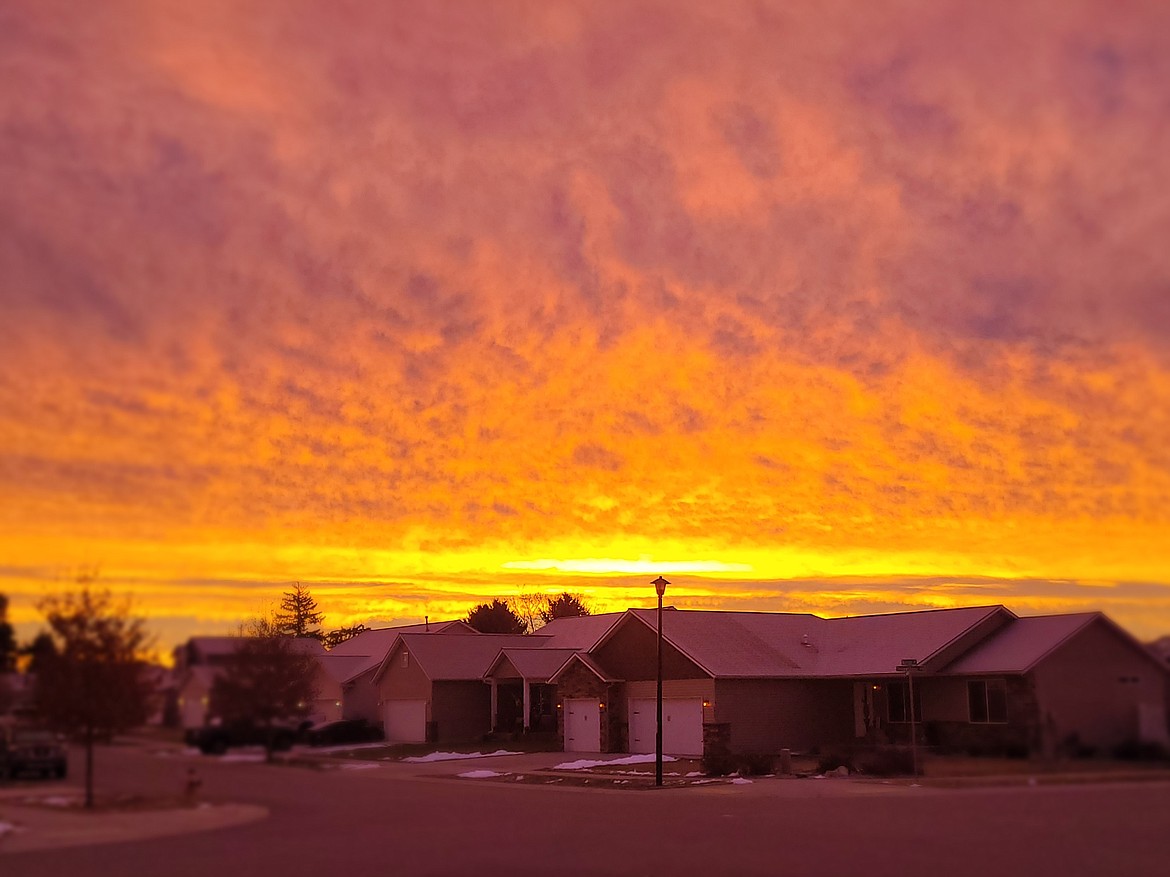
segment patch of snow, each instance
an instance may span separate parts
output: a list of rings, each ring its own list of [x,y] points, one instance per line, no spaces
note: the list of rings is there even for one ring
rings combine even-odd
[[[474,770],[457,774],[461,778],[467,778],[476,779],[491,778],[509,775],[507,774],[502,774],[498,772],[490,770]]]
[[[80,799],[74,797],[60,796],[48,796],[50,797],[28,799],[30,802],[52,807],[69,807],[74,806],[80,802]]]
[[[340,763],[339,768],[343,770],[358,770],[377,769],[382,766],[372,762],[354,761],[356,762]]]
[[[655,754],[637,754],[618,759],[606,760],[595,760],[583,759],[554,765],[553,770],[582,770],[597,767],[616,765],[625,765],[655,763]],[[672,762],[678,760],[673,757],[663,755],[663,762]]]
[[[208,756],[224,763],[255,763],[265,761],[266,757],[263,752],[256,753],[252,752],[240,752],[226,754],[219,756]]]
[[[692,782],[691,785],[702,785],[715,783],[720,781],[716,779],[700,779]]]
[[[478,752],[472,753],[434,752],[424,756],[404,757],[401,761],[407,763],[425,763],[456,760],[484,758],[517,755],[521,753],[501,749],[490,753],[482,753]]]
[[[0,840],[8,833],[14,833],[20,830],[17,826],[11,823],[0,821]]]
[[[753,780],[741,777],[735,777],[730,780],[730,784],[752,784]]]
[[[701,771],[692,771],[685,774],[685,778],[698,777],[703,775]]]
[[[304,747],[300,746],[296,747],[296,751],[310,754],[315,753],[326,754],[345,751],[384,748],[389,745],[391,745],[384,742],[374,742],[328,745],[329,746],[320,746]]]

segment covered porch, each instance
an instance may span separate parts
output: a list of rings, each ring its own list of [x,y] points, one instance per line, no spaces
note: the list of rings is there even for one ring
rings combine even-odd
[[[567,649],[535,649],[509,648],[502,650],[485,674],[484,680],[490,687],[490,725],[492,733],[503,734],[555,733],[557,728],[556,707],[556,686],[548,680],[575,651]]]

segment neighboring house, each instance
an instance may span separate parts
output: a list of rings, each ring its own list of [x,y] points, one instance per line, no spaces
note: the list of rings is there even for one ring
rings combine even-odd
[[[491,687],[485,684],[484,675],[504,648],[538,648],[547,638],[535,635],[463,634],[435,635],[423,633],[404,633],[399,636],[372,678],[377,689],[384,734],[388,742],[458,742],[479,740],[491,730]]]
[[[523,647],[502,648],[483,676],[491,687],[490,730],[509,733],[520,732],[555,732],[557,728],[556,709],[556,686],[550,683],[551,676],[575,653],[590,649],[625,613],[604,614],[555,619],[536,631],[536,635],[525,642]]]
[[[1044,752],[1064,748],[1105,750],[1136,741],[1161,741],[1166,733],[1166,668],[1143,647],[1101,614],[1020,618],[1001,606],[826,619],[811,615],[666,610],[663,614],[663,746],[670,755],[699,755],[713,745],[743,752],[908,742],[912,708],[921,740],[943,748],[990,752]],[[557,686],[559,730],[567,750],[653,752],[656,727],[656,618],[654,610],[629,610],[587,651],[574,653],[547,680]],[[900,667],[908,659],[914,664],[912,681]]]
[[[479,635],[464,620],[432,622],[368,630],[336,646],[326,654],[326,667],[339,688],[337,699],[341,701],[341,717],[347,719],[364,719],[374,724],[380,724],[383,719],[378,688],[373,678],[400,635],[406,633],[433,634],[460,634]],[[331,683],[325,681],[323,689],[331,694],[334,690]]]
[[[216,678],[222,674],[236,647],[244,638],[237,636],[222,637],[194,637],[175,649],[175,667],[173,672],[177,709],[180,726],[187,730],[200,727],[207,723],[211,691]],[[298,651],[322,659],[326,654],[320,642],[313,638],[298,638],[293,641]],[[316,682],[318,689],[323,689],[325,698],[337,699],[331,686],[331,676],[323,670],[317,674]],[[324,708],[319,690],[319,699],[310,709]]]

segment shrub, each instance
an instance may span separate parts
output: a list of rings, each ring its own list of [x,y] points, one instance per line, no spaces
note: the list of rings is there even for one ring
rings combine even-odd
[[[729,752],[716,750],[705,752],[701,761],[701,769],[706,776],[726,776],[734,772],[737,768],[736,760]]]
[[[774,766],[775,756],[768,753],[744,753],[735,758],[739,773],[743,776],[761,776],[770,774],[774,772]]]
[[[853,758],[847,754],[827,752],[819,757],[817,768],[817,772],[823,774],[828,773],[842,766],[846,768],[852,773],[855,769]]]
[[[911,749],[904,747],[887,747],[870,752],[858,759],[857,767],[860,772],[874,776],[893,776],[914,774],[914,757]]]
[[[1170,752],[1161,743],[1129,740],[1115,747],[1112,754],[1116,759],[1131,761],[1160,761],[1170,759]]]

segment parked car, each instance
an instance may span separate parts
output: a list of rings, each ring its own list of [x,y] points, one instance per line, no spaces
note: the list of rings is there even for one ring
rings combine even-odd
[[[307,733],[307,741],[312,746],[337,745],[352,743],[380,742],[384,738],[382,730],[363,719],[335,721],[310,728]]]
[[[272,749],[276,751],[286,751],[302,736],[305,725],[276,724],[271,728],[249,722],[237,722],[214,725],[207,725],[188,735],[188,742],[205,754],[222,754],[232,747],[245,746],[263,746],[268,740],[271,732]]]
[[[18,727],[0,735],[0,774],[13,778],[23,775],[34,774],[44,777],[66,778],[67,773],[67,759],[66,750],[59,736],[49,731]]]

